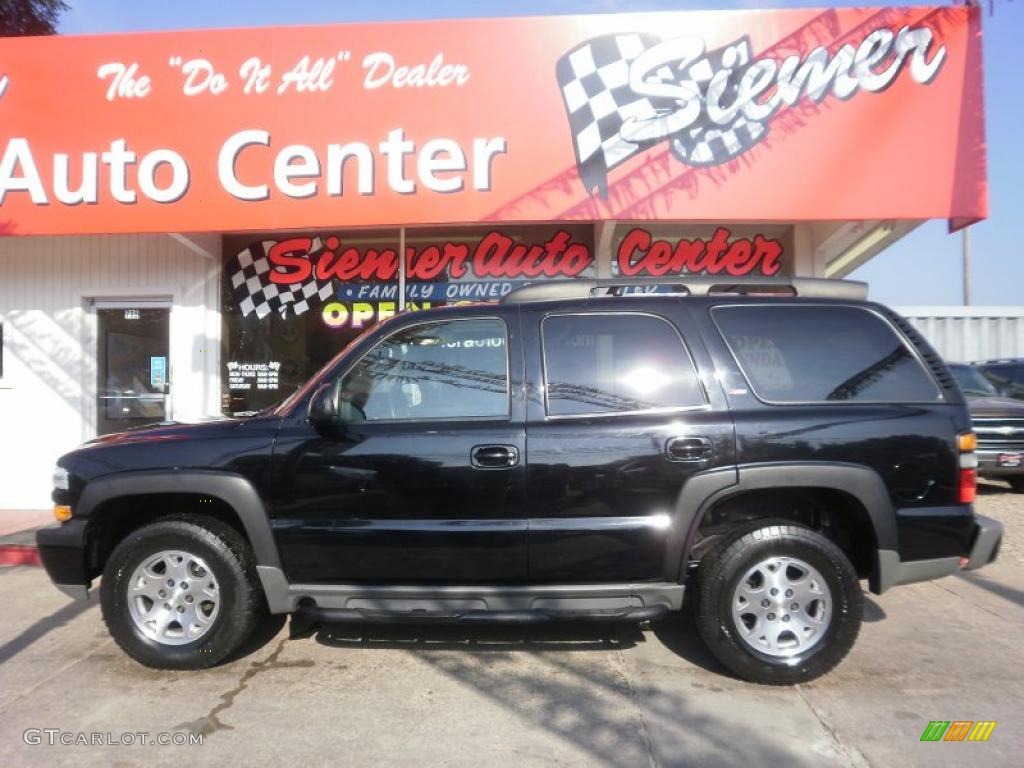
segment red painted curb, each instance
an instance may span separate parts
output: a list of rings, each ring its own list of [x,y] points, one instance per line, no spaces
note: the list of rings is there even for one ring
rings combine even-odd
[[[0,545],[0,565],[17,565],[40,566],[41,562],[38,549],[34,546],[20,545]]]

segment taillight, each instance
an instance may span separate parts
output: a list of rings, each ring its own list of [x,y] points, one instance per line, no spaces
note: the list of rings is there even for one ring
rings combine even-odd
[[[975,502],[977,486],[977,457],[974,451],[977,446],[977,439],[974,432],[966,432],[958,435],[959,463],[959,485],[958,496],[960,504],[969,504]]]
[[[964,504],[969,504],[974,502],[976,497],[977,481],[977,470],[972,468],[970,469],[960,469],[959,482],[959,503]]]

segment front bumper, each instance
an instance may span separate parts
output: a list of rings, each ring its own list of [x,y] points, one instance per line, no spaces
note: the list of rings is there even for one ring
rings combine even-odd
[[[931,580],[950,575],[960,570],[975,570],[996,561],[1003,536],[1003,524],[985,516],[975,515],[973,521],[973,531],[968,552],[964,554],[965,564],[960,556],[949,556],[927,559],[901,561],[897,551],[881,549],[877,550],[877,570],[871,575],[869,587],[874,594],[881,594],[893,586]]]
[[[1024,461],[1018,466],[1007,466],[999,463],[999,457],[1006,454],[1014,454],[1020,452],[1012,450],[998,450],[978,449],[976,453],[978,460],[978,472],[980,476],[990,477],[1024,476]]]
[[[88,553],[87,520],[73,518],[68,522],[41,529],[36,534],[36,541],[42,563],[50,578],[58,588],[75,599],[88,599],[91,582],[88,573],[87,557]]]

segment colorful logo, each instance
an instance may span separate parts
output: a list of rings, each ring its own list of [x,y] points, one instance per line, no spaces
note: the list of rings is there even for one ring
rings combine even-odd
[[[929,721],[919,741],[978,741],[982,742],[988,740],[995,728],[997,721]]]
[[[677,160],[692,166],[713,166],[735,159],[767,137],[773,116],[805,97],[818,104],[830,94],[845,102],[859,91],[877,93],[889,88],[906,65],[915,83],[930,84],[947,58],[944,44],[933,49],[933,31],[928,27],[903,27],[897,33],[885,26],[869,31],[857,45],[846,43],[833,53],[821,45],[803,57],[793,54],[781,60],[770,55],[754,56],[750,40],[745,36],[710,51],[704,39],[693,34],[664,40],[651,33],[620,33],[593,38],[560,57],[555,71],[569,118],[581,181],[590,193],[596,188],[607,198],[607,173],[634,155],[667,140]]]

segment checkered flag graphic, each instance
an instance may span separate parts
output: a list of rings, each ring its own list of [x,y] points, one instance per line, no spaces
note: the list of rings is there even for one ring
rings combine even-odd
[[[656,141],[640,144],[624,140],[619,132],[627,119],[649,120],[658,117],[658,105],[647,97],[637,95],[629,86],[629,64],[646,49],[660,41],[656,36],[645,34],[617,34],[594,38],[561,57],[556,66],[556,74],[569,117],[580,177],[588,191],[598,188],[603,198],[607,193],[607,172]],[[665,108],[670,108],[671,102],[666,99]]]
[[[561,57],[556,65],[556,74],[568,114],[581,179],[588,192],[598,188],[602,197],[607,196],[607,173],[629,158],[666,139],[631,141],[621,134],[627,122],[642,123],[665,117],[679,109],[679,102],[670,98],[650,97],[638,94],[629,85],[630,64],[644,51],[662,41],[654,35],[628,33],[602,36],[588,41]],[[713,165],[726,161],[748,149],[763,138],[767,129],[762,123],[749,121],[738,113],[726,127],[713,122],[705,109],[697,120],[671,137],[671,147],[678,158],[691,165]],[[734,102],[739,83],[751,62],[749,40],[745,38],[709,52],[683,69],[667,63],[646,77],[647,82],[677,84],[688,81],[695,84],[705,102],[715,73],[726,67],[733,68],[730,77],[717,81],[715,91],[721,105],[726,106]]]
[[[251,245],[237,254],[238,269],[230,276],[235,298],[244,317],[254,312],[260,320],[275,311],[285,317],[290,309],[296,316],[305,313],[313,303],[324,302],[333,295],[332,281],[318,281],[314,275],[304,282],[287,285],[274,283],[270,278],[271,266],[267,257],[267,250],[276,243],[272,241],[262,241]],[[322,249],[322,243],[318,237],[312,241],[310,253],[314,253]]]

